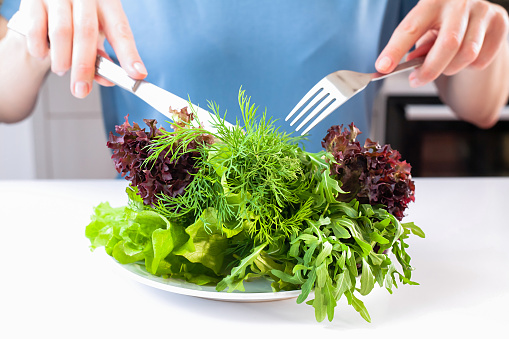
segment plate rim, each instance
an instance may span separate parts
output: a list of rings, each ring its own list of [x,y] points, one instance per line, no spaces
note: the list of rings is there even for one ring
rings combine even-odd
[[[177,294],[213,300],[222,301],[252,302],[255,301],[275,301],[296,298],[301,294],[302,290],[299,289],[287,291],[271,292],[244,292],[236,290],[231,292],[223,291],[210,291],[186,288],[182,286],[177,286],[160,282],[155,279],[166,279],[175,281],[177,280],[185,282],[187,284],[193,284],[180,279],[165,278],[154,276],[154,279],[151,279],[141,275],[127,268],[129,266],[131,267],[135,265],[143,266],[144,271],[145,270],[144,265],[139,263],[121,264],[114,258],[109,255],[113,264],[121,274],[141,284],[154,288]],[[245,284],[249,284],[249,282],[245,282]]]

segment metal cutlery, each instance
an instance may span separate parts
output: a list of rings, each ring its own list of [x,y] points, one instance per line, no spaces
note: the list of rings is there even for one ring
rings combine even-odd
[[[294,126],[304,115],[308,115],[300,123],[297,127],[296,132],[300,130],[313,118],[320,113],[320,115],[305,128],[301,135],[308,133],[315,126],[353,96],[363,90],[370,82],[379,80],[384,78],[404,71],[422,65],[425,57],[419,57],[400,64],[391,72],[386,74],[377,72],[375,73],[362,73],[346,70],[342,70],[331,73],[321,80],[309,91],[304,96],[284,120],[287,121],[300,110],[300,112],[289,125]]]

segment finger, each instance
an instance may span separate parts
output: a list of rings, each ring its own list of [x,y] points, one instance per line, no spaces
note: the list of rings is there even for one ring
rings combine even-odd
[[[45,58],[48,54],[49,48],[48,49],[47,30],[47,14],[46,9],[42,0],[32,0],[30,1],[22,1],[21,3],[20,10],[24,12],[26,16],[31,18],[30,25],[27,32],[27,48],[30,54],[34,57],[41,59]]]
[[[95,63],[97,51],[98,28],[98,24],[96,2],[84,0],[85,1],[74,1],[73,12],[73,45],[72,56],[71,79],[71,91],[73,95],[79,98],[83,98],[88,95],[92,87],[92,83],[95,75]]]
[[[434,44],[429,51],[422,66],[414,71],[409,77],[411,85],[415,87],[424,85],[434,80],[440,76],[451,62],[459,50],[465,34],[469,18],[467,5],[457,1],[456,6],[448,7],[448,10],[443,12],[438,35]]]
[[[466,32],[460,48],[458,52],[454,58],[444,71],[444,75],[454,75],[469,65],[477,59],[482,48],[486,33],[488,17],[487,19],[487,6],[483,5],[471,9]]]
[[[416,47],[413,51],[408,53],[406,60],[411,60],[417,57],[419,57],[427,55],[427,54],[434,44],[438,35],[432,30],[430,30],[417,42]]]
[[[470,64],[477,69],[484,69],[492,62],[504,44],[505,44],[509,28],[509,22],[507,12],[502,8],[496,6],[492,15],[489,26],[487,28],[481,51],[475,61]]]
[[[397,27],[394,31],[389,41],[379,56],[375,64],[377,71],[387,73],[393,70],[404,56],[429,29],[430,29],[434,22],[437,9],[430,7],[429,2],[421,1],[413,8]]]
[[[71,68],[72,58],[73,28],[71,3],[64,1],[55,1],[53,0],[48,3],[48,34],[50,42],[51,68],[53,72],[59,75],[63,75]]]
[[[408,61],[418,57],[426,56],[429,52],[433,46],[436,40],[436,34],[430,32],[428,32],[432,34],[426,34],[427,37],[424,42],[418,44],[417,48],[408,54],[406,60]],[[412,71],[408,77],[411,86],[416,87],[420,86],[416,79],[417,77],[417,68],[413,71]]]
[[[143,63],[136,47],[133,35],[127,19],[121,5],[120,1],[110,1],[106,2],[102,2],[99,9],[100,23],[107,39],[110,43],[121,65],[132,78],[139,79],[144,79],[147,75],[147,71]]]

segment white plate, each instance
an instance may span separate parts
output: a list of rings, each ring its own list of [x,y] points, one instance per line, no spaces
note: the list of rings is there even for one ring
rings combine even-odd
[[[230,292],[223,291],[221,292],[216,291],[215,286],[202,286],[194,284],[178,279],[168,279],[152,275],[146,270],[144,265],[135,263],[123,265],[111,258],[120,273],[142,284],[173,293],[220,301],[241,302],[255,302],[274,301],[295,298],[300,295],[301,290],[273,292],[270,285],[270,281],[263,279],[257,279],[252,281],[244,282],[245,292],[238,291]]]

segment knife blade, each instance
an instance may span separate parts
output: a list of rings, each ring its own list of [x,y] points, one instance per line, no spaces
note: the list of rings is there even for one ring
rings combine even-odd
[[[196,113],[198,119],[204,128],[212,132],[216,132],[212,124],[212,114],[208,111],[196,105],[188,103],[190,102],[182,98],[151,83],[143,80],[136,80],[129,77],[125,71],[118,65],[104,57],[98,54],[96,61],[96,74],[139,97],[159,112],[172,120],[174,116],[170,113],[169,108],[179,110],[184,107],[192,106],[192,110]],[[231,125],[225,121],[228,127]]]
[[[215,129],[212,124],[213,116],[210,112],[196,105],[192,104],[188,101],[145,80],[137,80],[132,78],[118,65],[97,53],[96,62],[96,74],[101,77],[130,92],[138,97],[162,114],[173,121],[174,117],[170,112],[170,107],[175,110],[179,110],[185,107],[191,108],[204,128],[215,133]],[[28,24],[27,18],[17,11],[8,23],[8,28],[24,36],[27,36]],[[233,126],[225,120],[225,124],[229,127]]]

